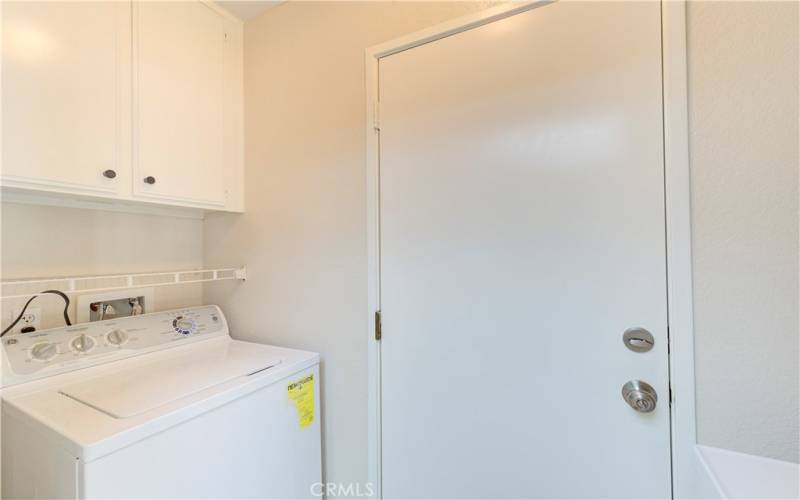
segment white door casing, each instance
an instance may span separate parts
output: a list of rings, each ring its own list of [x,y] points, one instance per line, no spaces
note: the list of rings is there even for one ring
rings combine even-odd
[[[383,494],[388,496],[668,496],[670,483],[664,183],[662,131],[660,9],[659,4],[558,4],[517,15],[386,55],[380,57],[380,246],[371,252],[380,255],[380,287],[372,286],[382,312],[384,337],[378,357],[382,397]],[[632,378],[647,380],[660,392],[656,413],[642,416],[626,406],[618,392],[623,383]],[[626,351],[621,334],[629,326],[645,326],[656,336],[656,348],[645,355]]]

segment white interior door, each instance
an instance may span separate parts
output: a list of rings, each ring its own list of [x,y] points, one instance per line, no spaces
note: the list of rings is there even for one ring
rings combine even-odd
[[[379,59],[380,143],[380,287],[383,324],[381,346],[382,436],[382,485],[385,498],[610,497],[658,498],[670,496],[670,450],[662,124],[660,5],[656,2],[564,2],[541,7]],[[620,396],[623,384],[638,378],[655,388],[659,400],[653,413],[638,413]],[[645,327],[655,338],[650,352],[632,352],[622,343],[623,332],[632,327]]]

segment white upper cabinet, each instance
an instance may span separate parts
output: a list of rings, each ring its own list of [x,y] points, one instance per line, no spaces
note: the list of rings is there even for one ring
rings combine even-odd
[[[135,195],[223,205],[225,201],[223,145],[224,134],[223,125],[223,53],[225,33],[222,17],[206,5],[198,2],[143,2],[134,6],[134,66],[137,77],[134,86],[134,123],[135,139],[133,188]]]
[[[211,3],[200,1],[153,2],[100,2],[2,2],[3,60],[3,162],[1,179],[5,195],[21,189],[37,195],[116,199],[124,205],[169,205],[210,210],[243,211],[242,24]]]
[[[131,4],[111,2],[62,3],[22,2],[2,2],[2,78],[3,184],[7,186],[106,195],[121,192],[130,168],[128,148],[130,143],[130,42]]]

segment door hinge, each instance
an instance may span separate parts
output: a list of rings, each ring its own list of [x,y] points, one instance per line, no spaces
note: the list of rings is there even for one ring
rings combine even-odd
[[[380,339],[381,341],[382,333],[382,326],[381,311],[379,310],[375,312],[375,340],[379,341]]]
[[[373,127],[376,132],[380,131],[380,101],[374,101],[373,106]]]

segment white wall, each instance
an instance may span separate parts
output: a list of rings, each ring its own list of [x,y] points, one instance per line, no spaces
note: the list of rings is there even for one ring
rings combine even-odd
[[[698,438],[702,444],[798,462],[800,452],[800,437],[798,301],[798,129],[799,21],[798,2],[692,2],[688,8],[691,153]]]
[[[206,264],[242,262],[248,265],[248,281],[233,291],[227,286],[208,291],[207,301],[220,303],[230,319],[235,336],[319,351],[323,359],[324,456],[327,481],[366,481],[366,317],[366,237],[364,48],[486,6],[483,2],[464,3],[288,2],[245,24],[245,48],[246,212],[243,216],[217,215],[206,218]]]
[[[137,272],[200,268],[203,264],[203,220],[198,220],[150,215],[125,214],[107,211],[29,205],[5,202],[0,206],[2,223],[0,236],[1,246],[0,268],[3,279]],[[202,303],[202,287],[196,284],[156,288],[154,297],[158,311]],[[32,303],[31,307],[42,307],[43,328],[62,326],[63,301],[57,296],[43,296]],[[0,303],[0,323],[4,328],[12,319],[13,309],[20,307],[26,299],[10,299]],[[74,301],[69,314],[74,323],[76,319]]]

